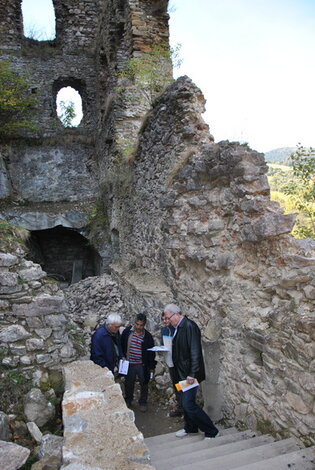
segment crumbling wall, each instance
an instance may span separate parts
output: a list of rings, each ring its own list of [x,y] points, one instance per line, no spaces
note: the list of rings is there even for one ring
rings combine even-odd
[[[119,384],[115,384],[112,373],[106,368],[102,368],[90,361],[77,361],[64,367],[65,392],[62,405],[63,411],[64,432],[63,461],[62,469],[77,466],[102,470],[154,470],[150,463],[148,449],[144,442],[143,436],[136,427],[134,421],[134,412],[128,409],[123,398]]]
[[[99,157],[100,179],[107,192],[115,192],[121,184],[121,178],[116,171],[119,166],[122,170],[128,160],[132,159],[138,140],[139,131],[146,113],[152,106],[152,102],[162,89],[172,81],[172,68],[169,54],[169,35],[168,24],[169,16],[167,12],[168,0],[131,0],[127,1],[113,0],[110,3],[111,8],[104,8],[101,23],[108,26],[101,29],[99,42],[100,82],[103,92],[100,96],[100,118],[98,124],[97,152]],[[141,85],[134,75],[141,75],[143,71],[143,60],[153,52],[154,57],[159,61],[159,78],[156,89],[152,95],[148,92],[152,84],[151,68],[146,66],[146,71],[143,75]],[[137,63],[134,71],[130,72],[130,65],[135,59]]]
[[[314,439],[314,361],[312,349],[315,288],[314,273],[314,243],[300,242],[288,235],[294,222],[294,216],[283,214],[278,205],[270,201],[264,157],[244,144],[226,142],[214,143],[207,126],[201,118],[205,102],[201,92],[187,77],[180,78],[158,97],[164,86],[172,80],[169,61],[160,62],[161,78],[158,89],[148,100],[145,79],[143,91],[127,71],[130,58],[143,58],[156,44],[168,48],[167,0],[119,0],[95,1],[55,0],[57,35],[55,40],[43,43],[23,38],[20,0],[1,0],[0,23],[2,59],[9,59],[15,71],[29,71],[33,92],[38,98],[38,105],[34,112],[38,130],[10,141],[1,151],[0,176],[3,189],[0,197],[43,203],[45,191],[50,201],[85,201],[98,195],[100,186],[107,217],[114,257],[113,274],[119,280],[129,311],[137,311],[143,306],[150,314],[149,325],[157,325],[163,304],[174,299],[201,327],[209,379],[204,388],[207,409],[213,417],[224,416],[227,421],[273,432],[279,436],[294,434],[308,443]],[[15,312],[32,331],[18,330],[23,344],[13,348],[18,361],[27,364],[39,361],[35,353],[25,350],[24,341],[38,329],[46,334],[50,327],[36,322],[56,318],[44,311],[38,297],[24,291],[24,280],[14,271],[17,260],[12,264],[2,266],[2,288],[5,294],[1,333],[7,346],[14,342],[6,327],[16,322]],[[55,98],[58,89],[70,84],[80,92],[83,102],[84,119],[77,129],[64,129],[56,117]],[[72,358],[72,354],[62,356],[60,346],[53,345],[51,351],[39,360],[48,365]],[[40,281],[37,277],[32,288],[36,290]],[[40,219],[40,211],[35,211],[36,219]],[[43,344],[30,342],[31,347]]]
[[[229,422],[272,432],[279,436],[294,434],[307,443],[314,440],[314,362],[313,357],[315,280],[314,275],[314,242],[296,240],[288,234],[294,223],[294,215],[284,215],[278,205],[270,200],[264,156],[245,145],[227,142],[214,143],[200,114],[204,106],[204,99],[199,89],[185,76],[176,81],[158,101],[143,127],[135,160],[129,168],[130,178],[128,198],[117,198],[111,207],[113,219],[119,228],[120,258],[113,266],[114,274],[124,287],[145,272],[146,279],[159,277],[172,291],[172,297],[190,317],[197,321],[202,331],[208,378],[204,389],[207,409],[214,418],[222,416]],[[157,316],[161,304],[156,304],[152,314]],[[138,296],[134,294],[134,306],[138,301]],[[132,309],[132,300],[129,296],[129,304]]]
[[[1,0],[0,37],[1,59],[8,61],[11,69],[19,74],[26,74],[30,85],[30,91],[36,99],[32,117],[35,128],[31,131],[20,131],[5,142],[10,147],[5,149],[5,154],[1,156],[6,191],[0,193],[2,198],[10,198],[16,201],[80,201],[93,198],[97,192],[97,183],[95,163],[94,133],[98,112],[97,90],[98,86],[97,51],[99,2],[54,1],[56,21],[56,39],[49,41],[40,41],[24,37],[21,8],[21,0]],[[56,107],[56,97],[59,90],[69,85],[79,92],[82,99],[83,119],[77,128],[65,129],[57,116]]]
[[[79,342],[74,344],[70,333],[78,333],[75,323],[70,323],[67,317],[68,309],[63,292],[59,289],[57,283],[46,280],[46,274],[40,266],[24,259],[25,254],[20,250],[16,254],[0,253],[0,338],[1,362],[5,367],[26,369],[29,376],[35,383],[39,383],[43,374],[50,369],[60,369],[62,363],[71,362],[82,355]]]
[[[6,205],[0,216],[11,222],[28,218],[28,229],[33,230],[28,212],[36,213],[37,219],[44,210],[44,221],[47,210],[40,206],[47,202],[52,202],[50,211],[68,220],[64,208],[57,207],[58,203],[69,203],[80,212],[82,221],[86,212],[93,213],[96,202],[102,199],[101,194],[105,183],[106,191],[118,186],[110,168],[123,164],[136,147],[139,129],[145,113],[152,105],[143,99],[143,92],[149,84],[135,85],[133,75],[126,72],[132,58],[140,58],[157,45],[168,51],[168,27],[167,0],[137,1],[107,0],[53,1],[56,20],[56,38],[47,42],[24,38],[20,0],[0,0],[0,46],[3,59],[9,61],[14,72],[28,72],[32,94],[38,99],[33,114],[36,129],[32,131],[21,131],[8,139],[5,146],[0,146],[0,199],[6,199]],[[77,128],[64,128],[56,115],[56,94],[64,86],[71,86],[79,92],[82,99],[83,119]],[[114,235],[111,239],[104,227],[103,234],[87,234],[103,258],[104,269],[107,269],[111,255],[111,244],[115,244]],[[163,66],[160,85],[171,82],[172,68],[168,57]],[[24,207],[34,204],[38,206],[28,210]],[[79,230],[83,227],[70,223]],[[51,228],[51,224],[41,228]]]

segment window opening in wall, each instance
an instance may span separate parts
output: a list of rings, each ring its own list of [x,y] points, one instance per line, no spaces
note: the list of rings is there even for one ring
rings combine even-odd
[[[69,86],[60,89],[57,95],[56,100],[56,104],[57,114],[64,127],[77,127],[80,123],[82,119],[83,115],[82,106],[82,100],[79,92],[73,88]]]
[[[22,0],[21,6],[23,19],[23,24],[24,36],[27,38],[42,41],[54,40],[56,36],[55,19],[55,12],[52,0]]]

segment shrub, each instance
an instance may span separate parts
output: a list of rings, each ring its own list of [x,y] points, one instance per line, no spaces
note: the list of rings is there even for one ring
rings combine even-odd
[[[12,70],[11,70],[9,61],[0,61],[0,135],[5,136],[9,136],[13,134],[18,130],[35,130],[36,128],[32,118],[32,114],[37,101],[36,97],[30,92],[30,84],[26,74],[20,75]]]

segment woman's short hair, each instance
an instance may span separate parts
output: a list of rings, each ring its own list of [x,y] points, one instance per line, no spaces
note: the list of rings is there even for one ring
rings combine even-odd
[[[110,325],[114,323],[117,323],[122,324],[122,320],[120,315],[119,314],[111,313],[113,314],[109,314],[105,321],[106,326],[107,325]]]

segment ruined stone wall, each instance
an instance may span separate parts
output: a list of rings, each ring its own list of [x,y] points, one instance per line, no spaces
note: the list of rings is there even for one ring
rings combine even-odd
[[[149,453],[142,434],[137,429],[134,422],[134,412],[126,407],[119,384],[115,384],[112,373],[106,368],[102,369],[91,361],[77,361],[63,367],[65,383],[65,392],[62,405],[64,429],[63,458],[61,469],[72,467],[96,468],[100,470],[155,470],[150,464]]]
[[[76,332],[76,325],[67,318],[68,310],[63,293],[55,283],[47,281],[45,273],[40,266],[24,259],[25,254],[20,249],[20,254],[0,253],[0,337],[1,363],[7,367],[25,369],[27,373],[35,382],[40,380],[43,374],[50,369],[60,369],[61,364],[73,361],[80,356],[81,351],[75,349],[80,343],[74,344],[69,335],[71,331]]]
[[[28,73],[32,89],[32,93],[38,97],[37,117],[38,131],[35,136],[53,136],[63,129],[56,115],[56,109],[55,100],[57,92],[63,86],[72,86],[80,92],[83,102],[84,121],[81,128],[94,129],[97,108],[96,97],[96,92],[98,88],[96,63],[99,1],[86,1],[78,2],[69,0],[65,3],[59,0],[54,1],[56,21],[56,39],[49,41],[41,41],[25,38],[23,32],[21,6],[21,0],[1,0],[0,34],[0,43],[2,54],[2,59],[10,61],[13,71]]]
[[[132,157],[138,141],[138,133],[146,113],[152,107],[152,100],[159,94],[157,90],[149,100],[147,91],[150,87],[150,78],[145,76],[141,86],[136,83],[134,75],[128,71],[130,61],[135,59],[139,60],[136,70],[136,75],[141,67],[141,60],[159,46],[164,52],[169,50],[168,12],[167,12],[168,0],[153,0],[145,1],[131,0],[124,2],[117,0],[111,0],[110,8],[104,9],[102,23],[110,26],[102,29],[100,36],[100,81],[103,92],[100,97],[100,119],[98,125],[99,138],[98,143],[98,150],[101,181],[109,191],[121,184],[121,178],[114,178],[112,167],[117,177],[116,166],[123,166]],[[165,84],[169,84],[172,79],[172,69],[170,61],[162,58],[160,65],[160,79],[158,88],[162,89]]]
[[[307,443],[314,440],[314,358],[313,354],[315,282],[314,275],[314,242],[296,240],[288,235],[294,223],[294,215],[284,215],[277,204],[270,201],[264,156],[244,145],[226,142],[214,143],[200,115],[204,105],[202,94],[189,79],[184,77],[177,80],[157,102],[153,111],[144,125],[136,158],[130,169],[129,198],[117,198],[112,216],[119,228],[120,258],[113,267],[115,275],[123,287],[130,286],[135,278],[133,301],[128,287],[130,310],[139,305],[139,291],[136,286],[141,275],[152,276],[152,286],[157,277],[171,289],[172,297],[190,317],[201,326],[208,376],[204,389],[207,410],[213,418],[225,417],[228,422],[272,432],[281,437],[292,433]],[[157,310],[163,306],[161,298],[161,304],[155,303],[152,315],[157,318]]]
[[[174,300],[201,326],[208,376],[204,389],[206,407],[212,416],[262,430],[271,430],[279,436],[295,434],[307,443],[314,439],[314,392],[313,319],[315,291],[314,278],[314,244],[295,241],[290,235],[294,216],[284,216],[278,206],[270,201],[264,157],[244,144],[226,142],[215,143],[201,117],[205,99],[188,78],[178,79],[158,100],[155,92],[148,101],[148,82],[141,90],[132,76],[124,74],[130,58],[143,58],[156,43],[168,47],[167,0],[113,0],[95,1],[55,0],[57,40],[41,43],[23,38],[20,0],[0,0],[0,46],[3,58],[11,61],[14,71],[30,71],[33,92],[40,101],[34,112],[39,129],[1,148],[0,177],[3,190],[1,197],[43,202],[46,193],[50,201],[85,201],[98,193],[98,179],[102,185],[115,262],[112,271],[120,283],[130,315],[144,308],[149,314],[149,326],[157,329],[161,309],[166,302]],[[2,298],[1,341],[14,359],[10,364],[54,366],[73,357],[66,339],[61,296],[48,303],[46,295],[35,295],[41,287],[40,276],[25,280],[23,270],[32,266],[19,259],[5,257],[1,267]],[[59,88],[70,84],[82,94],[84,118],[78,129],[63,129],[56,116],[55,96]],[[163,72],[159,90],[172,79],[168,61],[160,64]],[[32,352],[42,347],[45,338],[48,353]],[[40,210],[33,214],[36,220],[40,219]]]
[[[7,197],[11,196],[15,198],[30,202],[60,202],[64,201],[75,202],[93,198],[97,189],[93,167],[93,151],[90,146],[84,143],[59,143],[55,145],[44,144],[39,146],[38,142],[28,145],[12,144],[5,167],[8,184],[12,191],[2,196]]]
[[[24,38],[20,0],[9,1],[1,0],[0,39],[1,59],[9,62],[11,69],[19,74],[26,74],[30,83],[31,93],[37,100],[32,117],[36,127],[34,131],[20,132],[9,141],[9,147],[2,147],[1,160],[3,185],[0,194],[1,198],[39,202],[46,201],[79,201],[93,198],[97,191],[97,183],[95,162],[94,133],[98,112],[97,90],[98,86],[97,51],[99,1],[55,1],[56,31],[56,39],[49,41],[40,41]],[[82,99],[83,119],[77,128],[65,129],[57,117],[56,108],[56,97],[59,90],[69,85],[79,92]]]
[[[46,221],[49,214],[56,214],[47,225],[41,223],[41,229],[57,226],[57,220],[64,219],[66,226],[82,229],[69,218],[69,208],[59,208],[57,203],[69,202],[80,213],[78,218],[82,221],[86,216],[85,212],[93,212],[93,207],[102,189],[109,191],[120,186],[121,178],[115,178],[110,168],[123,165],[133,152],[137,144],[138,132],[145,114],[152,104],[142,97],[147,85],[135,86],[134,77],[125,75],[130,59],[143,56],[158,44],[168,51],[168,27],[167,0],[138,1],[106,0],[54,1],[56,21],[56,39],[49,41],[39,41],[24,38],[20,0],[0,0],[0,47],[3,59],[9,60],[15,72],[29,72],[31,91],[39,102],[34,109],[35,131],[21,132],[9,141],[9,146],[0,146],[0,198],[8,201],[0,216],[13,223],[17,221],[23,226],[27,218],[27,229],[38,230],[38,220]],[[82,100],[83,120],[77,128],[65,129],[56,116],[56,96],[59,89],[69,85],[79,91]],[[92,239],[94,245],[101,255],[106,269],[112,256],[111,244],[115,244],[115,239],[110,240],[110,231],[104,231]],[[161,86],[171,80],[172,72],[169,60],[165,60],[161,77]],[[41,206],[47,202],[53,203],[48,211]],[[36,225],[32,225],[33,218],[37,219]],[[80,207],[84,203],[89,207]],[[32,208],[24,207],[32,204]]]

